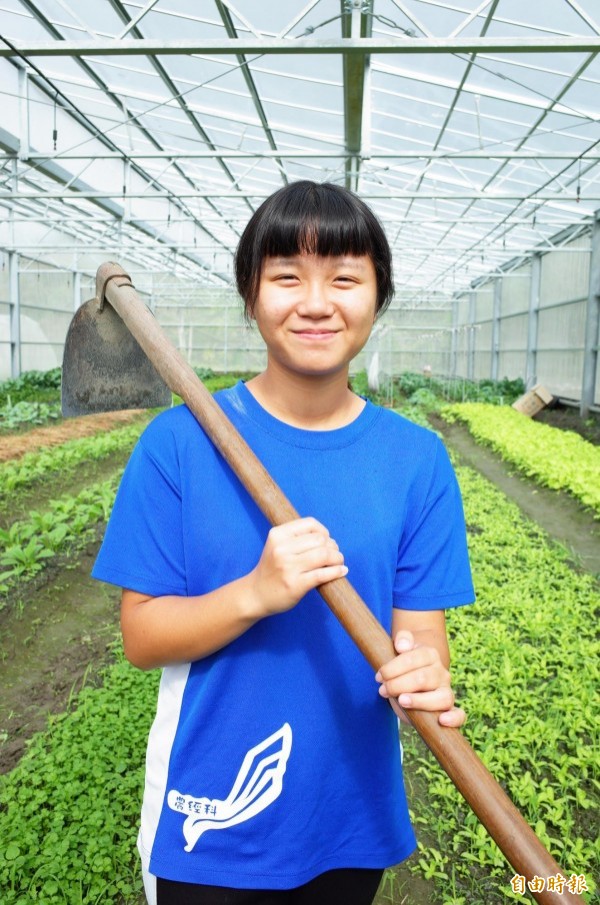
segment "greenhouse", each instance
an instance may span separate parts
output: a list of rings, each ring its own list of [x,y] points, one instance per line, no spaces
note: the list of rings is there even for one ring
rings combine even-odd
[[[210,689],[226,663],[258,656],[252,642],[291,658],[284,674],[304,688],[313,717],[314,801],[306,798],[305,850],[291,844],[273,815],[292,794],[303,714],[290,730],[270,683],[263,704],[281,721],[238,750],[236,731],[220,746],[197,713],[199,761],[210,746],[232,768],[222,787],[161,787],[165,805],[151,845],[158,846],[186,807],[185,841],[160,879],[183,882],[192,869],[204,878],[237,849],[270,864],[263,838],[288,849],[273,888],[286,891],[314,881],[311,858],[328,869],[377,867],[375,905],[483,905],[592,902],[598,893],[598,581],[600,565],[600,8],[594,0],[263,0],[96,0],[5,0],[0,9],[0,567],[0,896],[1,905],[157,905],[142,876],[136,847],[147,741],[158,697],[183,664],[199,687]],[[453,693],[468,717],[445,728],[418,708],[401,716],[403,781],[417,847],[409,857],[351,855],[365,826],[388,820],[382,777],[348,802],[347,839],[327,840],[322,800],[335,805],[318,751],[333,744],[320,715],[329,708],[340,734],[339,775],[363,780],[370,720],[356,686],[367,661],[384,697],[402,697],[408,677],[380,678],[386,659],[404,662],[388,631],[405,630],[446,669],[445,654],[413,614],[421,609],[438,612],[448,634]],[[223,590],[225,570],[235,581],[254,576],[250,598],[261,601],[260,620],[208,650],[179,641],[175,656],[131,655],[127,615],[160,598],[194,600]],[[207,543],[205,573],[192,581],[196,519],[186,520],[184,484],[166,474],[164,503],[155,471],[140,472],[140,500],[155,498],[166,553],[157,586],[113,581],[121,555],[159,570],[158,527],[113,504],[124,470],[167,424],[175,425],[177,474],[188,454],[203,478],[198,534]],[[331,569],[346,555],[348,580],[330,572],[274,611],[254,589],[270,540],[300,515],[320,520],[340,544],[319,567]],[[430,443],[446,449],[463,501],[443,515],[434,472],[418,519],[412,469],[428,469]],[[396,542],[390,627],[378,611],[379,559],[398,509],[406,521]],[[305,642],[286,647],[270,625],[299,625],[310,594],[319,615]],[[330,663],[344,662],[353,643],[347,688],[309,652],[335,638]],[[205,460],[183,437],[182,402],[194,413],[209,445]],[[390,425],[384,439],[359,440],[358,428],[369,416]],[[410,560],[415,524],[431,526],[418,565]],[[340,712],[354,707],[362,738],[344,736]],[[293,217],[305,216],[294,249],[282,238]],[[314,902],[356,904],[339,891],[312,894]],[[219,887],[260,888],[241,871]],[[187,570],[169,584],[165,570],[179,557]],[[241,696],[260,701],[258,672]],[[303,198],[302,214],[269,204]],[[467,545],[475,604],[464,581]],[[360,822],[356,813],[368,797],[373,813]],[[306,686],[291,671],[296,661],[306,672]],[[375,705],[396,720],[375,689]],[[241,410],[257,423],[246,435]],[[182,509],[169,521],[173,495]]]

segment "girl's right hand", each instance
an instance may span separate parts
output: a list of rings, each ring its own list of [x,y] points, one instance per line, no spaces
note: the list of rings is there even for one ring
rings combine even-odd
[[[263,617],[290,610],[310,590],[322,584],[345,576],[348,572],[343,555],[325,527],[315,519],[310,517],[297,519],[271,529],[258,564],[248,576],[252,596],[258,613]]]

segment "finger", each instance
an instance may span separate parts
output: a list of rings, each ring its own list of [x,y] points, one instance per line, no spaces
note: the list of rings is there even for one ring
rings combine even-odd
[[[439,723],[444,726],[459,727],[463,725],[466,721],[466,713],[462,708],[454,707],[449,710],[441,712],[439,716]]]
[[[421,669],[425,669],[429,667],[443,668],[435,649],[423,646],[408,651],[389,661],[381,667],[375,677],[377,681],[389,681]],[[436,680],[434,687],[442,683]],[[412,690],[405,686],[400,690]]]
[[[449,673],[441,663],[426,663],[422,665],[403,673],[398,672],[388,678],[382,675],[382,683],[380,689],[381,694],[385,697],[398,697],[402,694],[410,694],[422,692],[430,692],[439,688],[450,687],[451,683]],[[379,674],[385,673],[383,667]],[[388,667],[394,666],[392,662]]]
[[[342,564],[320,567],[304,574],[300,583],[302,589],[301,596],[313,589],[329,582],[345,577],[348,573],[348,567]]]
[[[330,566],[338,566],[344,564],[344,559],[343,555],[339,549],[319,546],[306,550],[303,554],[298,556],[295,563],[295,567],[301,572],[311,572],[318,569]]]
[[[397,698],[398,702],[403,709],[411,710],[440,711],[450,711],[454,705],[454,694],[452,690],[449,686],[444,686],[430,691],[400,694]]]
[[[394,637],[394,646],[396,651],[400,654],[408,651],[414,648],[415,642],[413,634],[408,630],[399,630]]]
[[[295,535],[278,544],[278,549],[283,552],[293,556],[297,556],[312,550],[325,550],[336,553],[339,549],[337,542],[330,537],[315,533],[306,534]]]
[[[300,535],[312,533],[319,534],[326,537],[329,537],[329,532],[325,526],[313,517],[305,517],[303,518],[295,519],[278,527],[285,529],[291,535]]]

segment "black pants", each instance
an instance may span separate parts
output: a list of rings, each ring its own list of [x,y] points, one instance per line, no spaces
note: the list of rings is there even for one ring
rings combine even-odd
[[[383,872],[382,870],[361,869],[339,869],[325,872],[306,884],[290,890],[252,890],[182,883],[157,878],[157,905],[371,905],[378,888]]]

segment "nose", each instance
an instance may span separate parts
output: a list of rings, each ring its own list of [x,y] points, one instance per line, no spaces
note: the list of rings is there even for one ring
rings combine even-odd
[[[312,318],[318,318],[329,317],[333,313],[334,307],[328,296],[327,286],[319,280],[310,280],[305,283],[303,295],[297,307],[298,314]]]

